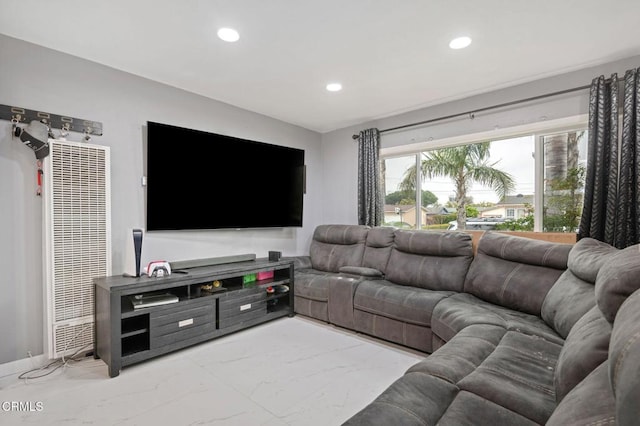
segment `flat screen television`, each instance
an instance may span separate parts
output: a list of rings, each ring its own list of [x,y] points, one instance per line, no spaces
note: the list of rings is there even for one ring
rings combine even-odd
[[[304,150],[147,121],[146,231],[223,229],[221,228],[255,228],[302,227],[305,170],[304,165]]]

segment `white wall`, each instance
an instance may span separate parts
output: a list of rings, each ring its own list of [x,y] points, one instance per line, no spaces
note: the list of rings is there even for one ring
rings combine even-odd
[[[110,146],[112,165],[112,228],[113,274],[123,272],[124,243],[128,228],[144,227],[144,189],[141,184],[145,127],[147,120],[304,149],[307,168],[307,193],[304,200],[303,228],[260,230],[148,233],[143,238],[143,263],[155,259],[177,260],[253,253],[264,258],[269,250],[280,250],[286,255],[307,254],[313,228],[322,222],[322,179],[321,136],[317,133],[270,118],[81,59],[0,35],[0,103],[30,109],[102,122],[104,135],[93,137],[92,143]],[[32,151],[10,137],[11,123],[0,120],[0,325],[0,364],[24,358],[29,350],[34,356],[43,353],[42,199],[35,195],[36,183],[35,157]],[[207,167],[205,157],[193,160],[196,167]],[[68,139],[79,141],[82,135],[72,134]]]
[[[616,71],[620,79],[626,70],[640,67],[640,55],[630,58],[524,84],[500,90],[373,121],[323,134],[322,139],[322,159],[324,182],[322,201],[324,208],[323,217],[326,223],[357,223],[357,142],[352,140],[352,135],[368,128],[377,128],[381,130],[469,111],[573,88],[590,85],[592,79],[602,75],[608,77]],[[588,114],[589,89],[477,114],[472,119],[464,117],[382,134],[380,146],[384,149],[397,148],[413,144],[433,145],[444,139],[484,132],[500,132],[508,128]]]

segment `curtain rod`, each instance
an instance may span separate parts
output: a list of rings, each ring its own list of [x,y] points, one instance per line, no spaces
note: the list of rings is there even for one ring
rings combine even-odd
[[[533,101],[549,97],[556,96],[573,92],[587,89],[591,87],[591,83],[590,85],[586,85],[545,94],[508,102],[463,112],[435,118],[423,121],[408,124],[382,130],[378,132],[383,133],[422,125],[459,117],[464,116],[468,116],[473,119],[475,113],[484,112],[489,110],[496,109]],[[355,134],[351,136],[356,141],[360,136]],[[618,83],[624,79],[618,78]],[[607,79],[604,81],[609,81],[612,79]]]

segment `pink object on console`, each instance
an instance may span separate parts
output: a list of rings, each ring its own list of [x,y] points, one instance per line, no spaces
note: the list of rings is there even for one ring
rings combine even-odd
[[[263,280],[271,278],[275,277],[274,276],[274,271],[273,270],[269,271],[257,272],[257,280]]]

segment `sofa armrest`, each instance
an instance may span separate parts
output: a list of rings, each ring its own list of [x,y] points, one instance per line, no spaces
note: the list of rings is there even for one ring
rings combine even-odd
[[[329,277],[328,314],[330,323],[353,330],[355,329],[355,323],[353,305],[355,291],[362,279],[358,277],[340,276]]]
[[[307,269],[311,269],[312,267],[310,256],[294,256],[292,257],[283,257],[282,260],[286,260],[293,261],[295,271],[296,270]]]
[[[383,276],[382,272],[374,268],[363,267],[351,266],[344,266],[339,269],[340,273],[357,276],[370,279],[373,278],[382,278]]]

